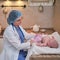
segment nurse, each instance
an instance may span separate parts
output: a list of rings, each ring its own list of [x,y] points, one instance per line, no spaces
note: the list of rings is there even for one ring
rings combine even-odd
[[[3,56],[4,60],[25,60],[25,58],[27,53],[26,49],[27,50],[31,47],[34,42],[34,41],[30,39],[35,36],[35,34],[31,34],[26,32],[22,27],[21,25],[22,17],[22,13],[20,11],[16,10],[12,10],[9,15],[7,19],[7,21],[9,25],[5,30],[4,33],[3,37],[4,41],[4,45],[3,52],[4,58]],[[30,40],[26,42],[23,41],[26,40]]]

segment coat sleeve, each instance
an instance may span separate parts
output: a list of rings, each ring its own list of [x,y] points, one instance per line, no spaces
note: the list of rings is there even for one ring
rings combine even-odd
[[[35,37],[36,34],[32,32],[30,33],[26,32],[20,25],[20,27],[22,30],[24,34],[26,40],[30,40],[30,39]]]
[[[8,28],[5,32],[3,37],[7,39],[8,42],[10,42],[10,44],[14,47],[19,50],[23,49],[27,49],[30,48],[30,42],[22,43],[21,43],[19,39],[10,28],[10,31]]]

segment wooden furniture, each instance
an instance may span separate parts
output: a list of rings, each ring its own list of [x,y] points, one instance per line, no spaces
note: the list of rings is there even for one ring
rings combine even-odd
[[[52,28],[40,28],[38,32],[34,32],[32,28],[28,28],[24,30],[26,30],[26,31],[30,33],[30,32],[37,33],[41,33],[50,34],[54,32],[55,30]],[[45,29],[45,31],[42,31],[42,29]]]
[[[32,55],[30,58],[30,60],[60,60],[60,55],[56,55],[52,54],[48,55],[50,54],[46,55],[48,54],[43,54],[45,55]]]

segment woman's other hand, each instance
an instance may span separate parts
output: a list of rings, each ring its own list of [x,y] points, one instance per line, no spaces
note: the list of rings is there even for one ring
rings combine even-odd
[[[34,43],[36,42],[34,40],[30,40],[30,44],[32,47],[33,42]]]

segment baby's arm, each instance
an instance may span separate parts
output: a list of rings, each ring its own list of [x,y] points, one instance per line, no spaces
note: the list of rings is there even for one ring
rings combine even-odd
[[[40,42],[35,44],[38,46],[44,47],[42,46],[47,46],[47,42],[43,42],[43,43]]]
[[[47,46],[47,44],[45,43],[41,43],[40,46],[42,47],[43,46]]]

